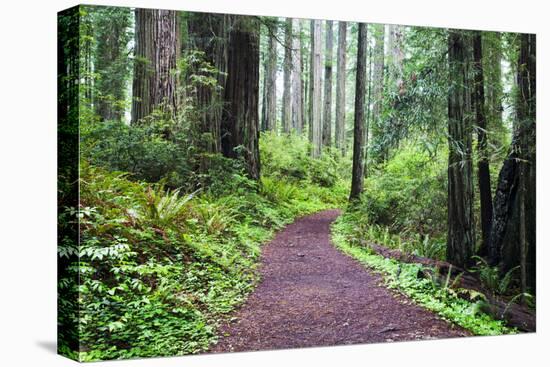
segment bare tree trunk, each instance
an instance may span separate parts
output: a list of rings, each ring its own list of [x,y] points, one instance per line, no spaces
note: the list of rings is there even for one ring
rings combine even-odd
[[[364,174],[365,134],[365,104],[366,82],[367,36],[367,24],[359,22],[357,54],[357,65],[355,103],[354,126],[353,160],[352,173],[352,180],[350,196],[350,202],[359,199],[360,195],[363,190]]]
[[[312,121],[313,117],[313,97],[314,75],[313,73],[314,69],[314,64],[315,56],[314,58],[315,30],[315,20],[312,19],[310,22],[310,41],[309,64],[309,74],[307,90],[307,113],[308,131],[308,135],[309,141],[313,146],[313,125]]]
[[[311,133],[313,149],[312,150],[312,155],[315,159],[321,155],[322,145],[322,132],[321,109],[321,90],[322,86],[321,73],[321,25],[322,21],[318,20],[313,20],[313,28],[312,63],[312,75],[311,102]]]
[[[447,249],[447,261],[457,266],[464,268],[468,266],[474,253],[475,240],[473,206],[472,157],[472,122],[469,116],[470,107],[468,84],[468,65],[467,48],[462,31],[449,30],[448,40],[449,56],[449,66],[450,86],[448,100],[449,163],[448,170],[448,226]]]
[[[292,19],[287,17],[285,24],[285,36],[284,71],[284,85],[282,107],[281,121],[284,133],[290,133],[291,129],[292,115],[291,92],[291,83],[292,61],[292,56],[293,52],[292,47]]]
[[[345,139],[345,102],[346,66],[346,48],[347,26],[347,22],[339,22],[338,39],[337,64],[337,74],[336,97],[336,109],[335,132],[335,144],[338,149],[340,149],[344,156],[346,148]]]
[[[323,119],[322,126],[323,124],[322,140],[323,146],[330,146],[332,138],[332,86],[333,42],[333,22],[327,20],[325,24],[326,26],[325,62],[324,96],[324,104]]]
[[[501,271],[505,272],[516,266],[520,266],[522,289],[531,292],[536,293],[536,134],[536,36],[531,34],[521,34],[520,39],[520,51],[516,70],[517,76],[516,112],[517,118],[514,125],[514,136],[510,153],[501,169],[493,203],[494,209],[491,236],[488,250],[490,263],[494,265],[499,264]]]
[[[240,156],[244,159],[249,177],[256,180],[260,178],[259,136],[258,105],[259,73],[259,23],[254,19],[244,16],[235,16],[235,22],[229,34],[227,79],[224,97],[226,105],[222,119],[222,153],[227,157],[236,158]]]
[[[375,32],[374,36],[375,40],[374,53],[373,86],[373,95],[374,99],[373,112],[373,123],[378,124],[381,110],[384,86],[384,40],[385,38],[384,25],[378,24],[375,27]]]
[[[292,91],[291,95],[292,103],[292,127],[299,136],[302,132],[303,120],[303,104],[302,80],[301,45],[300,24],[298,19],[291,19],[292,27],[294,32],[292,40]]]
[[[277,51],[277,41],[274,35],[277,31],[277,27],[273,26],[270,31],[270,32],[274,33],[269,35],[268,42],[268,46],[266,76],[266,129],[272,131],[276,131],[277,127],[277,94],[276,90],[277,68],[277,60],[278,56]]]
[[[479,252],[482,256],[486,254],[490,235],[493,211],[491,189],[488,155],[487,144],[487,127],[485,115],[484,72],[483,74],[481,31],[475,31],[473,37],[473,46],[474,88],[473,93],[476,121],[476,127],[478,143],[477,147],[478,151],[478,175],[479,195],[481,216],[482,244]]]
[[[135,123],[152,112],[154,108],[160,107],[169,110],[174,115],[177,111],[176,78],[173,72],[177,64],[179,31],[177,24],[177,11],[143,9],[137,8],[135,12],[135,55],[133,89],[132,116],[131,122]]]

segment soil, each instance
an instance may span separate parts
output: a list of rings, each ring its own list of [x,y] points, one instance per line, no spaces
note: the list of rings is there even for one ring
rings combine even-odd
[[[353,259],[338,251],[330,241],[330,225],[340,213],[336,210],[328,210],[301,218],[278,233],[274,239],[263,248],[260,267],[261,281],[245,303],[232,316],[233,322],[222,325],[219,331],[220,339],[210,352],[250,351],[273,349],[416,340],[457,337],[471,335],[466,330],[446,322],[431,312],[411,303],[408,299],[384,287],[380,275],[374,274]]]

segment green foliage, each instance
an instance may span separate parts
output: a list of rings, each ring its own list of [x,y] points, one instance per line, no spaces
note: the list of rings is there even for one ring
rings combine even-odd
[[[351,160],[349,156],[343,157],[336,149],[326,149],[321,157],[317,159],[312,158],[310,152],[311,146],[307,139],[294,134],[286,135],[277,135],[273,132],[266,131],[262,133],[260,141],[260,148],[263,174],[279,178],[288,178],[298,180],[306,180],[322,187],[331,187],[337,184],[339,180],[349,178],[351,170]]]
[[[162,134],[160,125],[131,127],[118,123],[105,123],[87,132],[88,151],[80,162],[80,207],[66,208],[60,219],[67,224],[79,222],[80,228],[80,244],[67,238],[60,243],[58,253],[60,260],[69,262],[69,272],[59,281],[60,293],[78,295],[78,305],[61,304],[61,314],[79,327],[80,349],[68,344],[69,336],[61,339],[60,350],[83,361],[153,356],[181,355],[200,352],[216,341],[216,327],[226,315],[245,299],[257,280],[255,270],[260,251],[260,244],[268,240],[273,232],[301,215],[332,207],[342,206],[346,201],[348,189],[340,178],[336,186],[326,187],[313,184],[309,178],[285,177],[267,171],[259,183],[246,178],[240,162],[213,155],[209,159],[209,170],[201,176],[190,176],[198,182],[208,182],[204,188],[191,192],[188,188],[170,189],[164,188],[171,177],[161,170],[152,175],[153,161],[136,169],[130,155],[122,154],[124,143],[116,141],[126,134],[144,133],[133,141],[139,146],[142,136],[154,136],[157,144],[168,145]],[[101,134],[108,143],[105,147],[120,147],[120,152],[100,152]],[[296,137],[278,137],[266,135],[264,139],[277,139],[285,146]],[[294,167],[299,158],[280,155],[280,159]],[[116,172],[115,167],[133,167],[133,173]],[[93,157],[95,162],[105,161],[102,167],[89,163],[85,157]],[[151,178],[152,183],[137,179],[138,172],[143,177]],[[112,129],[118,130],[111,138],[108,132]],[[91,134],[99,134],[92,140]]]
[[[446,185],[446,162],[442,152],[434,156],[429,151],[412,144],[404,144],[387,163],[381,164],[374,168],[365,180],[365,188],[360,200],[349,211],[348,215],[353,216],[356,223],[355,230],[357,237],[394,249],[421,256],[444,260],[446,246],[445,241],[446,221],[441,219],[446,217],[447,204]]]
[[[490,266],[485,259],[477,256],[473,256],[477,260],[477,264],[474,270],[478,273],[480,279],[484,287],[495,295],[504,295],[509,291],[512,284],[513,276],[514,272],[519,269],[519,266],[513,268],[508,271],[502,276],[498,266]]]
[[[517,330],[506,327],[502,321],[496,320],[489,315],[481,311],[478,304],[463,299],[457,296],[456,283],[458,279],[451,280],[450,271],[447,275],[446,280],[442,285],[430,279],[418,277],[419,272],[423,269],[422,265],[403,263],[377,255],[370,248],[358,244],[356,234],[354,217],[345,213],[332,225],[333,241],[340,250],[356,259],[366,266],[382,275],[387,286],[405,295],[421,306],[435,312],[445,319],[469,330],[476,335],[496,335],[513,333]]]

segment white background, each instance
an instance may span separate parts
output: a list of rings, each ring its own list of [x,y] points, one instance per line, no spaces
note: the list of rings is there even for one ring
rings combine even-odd
[[[0,366],[68,366],[76,363],[55,355],[56,325],[56,23],[56,12],[78,3],[73,1],[55,0],[37,1],[10,0],[2,2],[0,25],[0,164]],[[504,366],[539,365],[549,360],[548,319],[548,273],[540,264],[549,261],[546,249],[548,233],[546,208],[550,209],[543,183],[548,181],[546,160],[549,156],[550,137],[547,123],[549,116],[548,74],[544,68],[549,68],[549,13],[542,0],[500,1],[465,0],[444,1],[396,0],[387,1],[347,0],[316,1],[312,0],[185,0],[132,1],[115,0],[92,2],[96,4],[135,6],[250,14],[388,23],[527,32],[537,32],[538,96],[538,201],[537,205],[538,233],[538,334],[497,337],[482,337],[462,339],[263,352],[196,356],[100,363],[93,365],[142,366],[240,366],[345,365],[468,366],[485,365]]]

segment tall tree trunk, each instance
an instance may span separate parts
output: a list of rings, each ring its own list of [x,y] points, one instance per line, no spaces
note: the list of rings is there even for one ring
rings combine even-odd
[[[484,33],[482,40],[483,60],[485,60],[484,72],[485,82],[486,98],[487,124],[489,131],[504,131],[503,120],[503,113],[502,100],[503,96],[502,77],[502,68],[501,64],[502,58],[502,47],[501,34],[497,32]],[[501,141],[495,140],[494,145]],[[491,135],[488,140],[491,141]],[[498,137],[492,139],[499,139]]]
[[[321,95],[322,82],[321,77],[321,28],[322,20],[312,20],[313,28],[312,51],[312,66],[311,109],[311,138],[313,147],[312,148],[312,155],[315,159],[321,155],[322,145]]]
[[[500,173],[493,204],[494,209],[491,236],[489,247],[489,261],[494,265],[499,264],[501,271],[505,272],[516,266],[521,266],[521,284],[523,289],[534,293],[536,289],[536,174],[536,44],[535,35],[523,33],[520,37],[520,49],[517,67],[516,121],[514,125],[515,130],[510,154],[504,163]]]
[[[177,23],[177,11],[143,9],[137,8],[135,12],[135,52],[132,113],[131,123],[135,123],[152,112],[155,108],[159,107],[169,111],[173,114],[177,112],[176,79],[173,72],[176,67],[178,52],[178,42],[179,32]]]
[[[246,165],[248,176],[258,181],[260,174],[258,100],[259,82],[259,23],[254,19],[244,16],[236,16],[234,24],[229,35],[227,79],[224,96],[225,105],[222,120],[222,152],[226,157],[235,158],[242,157]]]
[[[308,77],[308,52],[306,52],[306,48],[304,39],[303,35],[304,31],[303,29],[305,20],[299,20],[300,38],[299,40],[300,44],[301,72],[302,96],[302,124],[300,128],[300,132],[304,131],[306,120],[307,122],[309,118],[307,114],[308,113],[307,104],[308,98],[307,100],[308,84],[307,85]]]
[[[336,104],[335,133],[335,145],[342,153],[344,156],[346,147],[345,140],[345,102],[346,66],[346,49],[347,27],[347,22],[339,22],[338,35],[337,66]]]
[[[471,262],[471,258],[474,253],[475,240],[473,206],[472,157],[472,122],[469,116],[470,106],[468,84],[468,65],[467,48],[462,31],[450,30],[448,37],[450,85],[448,99],[449,164],[448,169],[448,225],[447,248],[447,261],[460,267],[467,267]]]
[[[277,98],[276,86],[277,72],[277,41],[275,37],[277,30],[276,24],[270,27],[270,34],[268,38],[268,43],[266,77],[266,129],[272,131],[276,131],[277,127],[277,104],[276,106]]]
[[[284,133],[290,133],[291,129],[292,119],[291,88],[292,59],[293,52],[292,47],[292,18],[286,18],[285,25],[285,44],[283,68],[284,76],[283,89],[283,97],[282,106],[281,121]]]
[[[369,131],[372,118],[372,112],[371,108],[372,100],[372,86],[373,80],[372,82],[373,65],[372,48],[370,48],[368,57],[369,61],[368,66],[368,82],[367,101],[366,105],[367,110],[365,138],[366,138],[365,148],[364,169],[364,176],[368,177],[368,160],[369,144],[368,146],[369,138]]]
[[[188,32],[188,48],[195,49],[203,51],[205,60],[215,67],[220,72],[217,76],[217,80],[218,86],[224,87],[225,83],[225,73],[227,69],[227,54],[228,30],[231,24],[230,15],[201,13],[190,13],[187,20]],[[199,131],[201,134],[203,149],[208,152],[221,152],[221,140],[220,129],[223,105],[223,93],[221,89],[212,88],[211,86],[199,84],[196,88],[196,92],[197,106],[200,113],[200,126]],[[202,74],[201,70],[195,70],[194,73],[200,75]]]
[[[474,79],[474,88],[473,95],[476,120],[476,127],[478,143],[477,145],[478,153],[478,175],[479,195],[481,216],[482,244],[479,253],[484,257],[487,252],[487,248],[490,236],[493,211],[492,203],[491,187],[487,143],[487,127],[485,115],[485,106],[484,77],[482,59],[482,38],[480,31],[475,31],[473,37],[473,57]]]
[[[323,124],[322,140],[323,146],[331,146],[332,124],[332,81],[333,47],[333,21],[326,21],[326,32],[325,55],[325,68],[324,91],[324,102],[323,119],[322,126]]]
[[[382,103],[384,84],[384,40],[385,38],[384,25],[376,24],[374,31],[375,44],[374,47],[374,58],[373,81],[373,95],[374,99],[373,112],[373,121],[376,126],[379,120]]]
[[[268,73],[268,60],[267,53],[265,50],[262,52],[263,66],[263,74],[262,89],[261,112],[261,123],[260,127],[261,131],[267,131],[267,95]]]
[[[303,103],[302,80],[301,45],[300,24],[298,19],[291,19],[293,32],[292,45],[292,90],[291,97],[292,123],[291,127],[300,135],[302,131],[303,121]]]
[[[356,84],[355,99],[354,128],[353,160],[352,173],[352,180],[350,196],[350,201],[357,200],[363,190],[364,174],[365,134],[365,103],[366,83],[367,35],[367,24],[363,23],[359,23],[358,35],[357,56]]]
[[[309,61],[309,67],[307,93],[307,111],[308,133],[309,142],[313,145],[313,106],[313,97],[314,75],[313,73],[314,69],[314,62],[315,58],[314,54],[315,46],[315,20],[312,19],[310,22],[310,38]],[[313,148],[312,151],[313,154]]]

